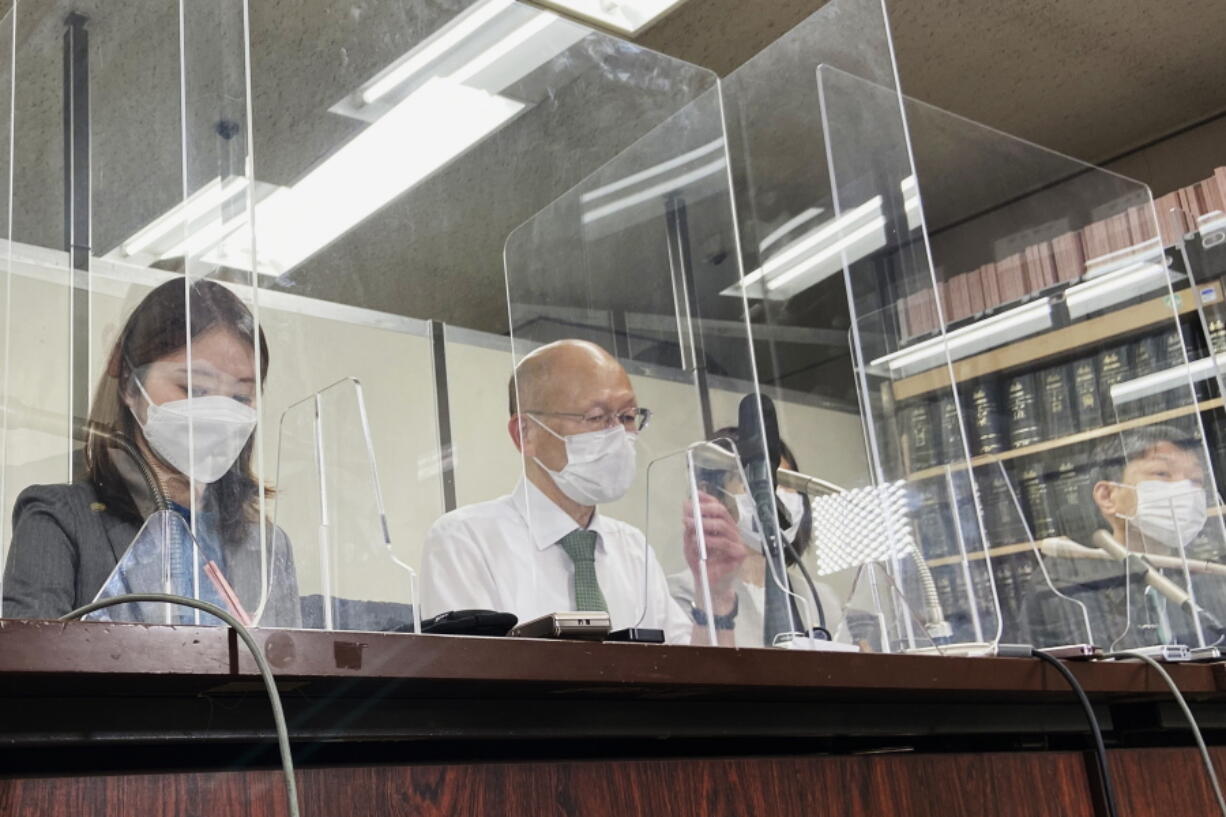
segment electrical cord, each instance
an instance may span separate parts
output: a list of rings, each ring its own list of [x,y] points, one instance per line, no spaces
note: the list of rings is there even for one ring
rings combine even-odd
[[[1226,817],[1226,804],[1216,771],[1204,740],[1197,723],[1182,693],[1173,679],[1161,663],[1149,656],[1139,652],[1125,650],[1108,654],[1103,657],[1110,659],[1134,658],[1145,662],[1161,676],[1170,689],[1190,726],[1222,815]]]
[[[1031,648],[1030,655],[1051,665],[1058,671],[1075,693],[1083,709],[1093,737],[1100,771],[1106,810],[1109,817],[1118,817],[1114,788],[1111,779],[1107,754],[1101,730],[1091,704],[1083,688],[1069,669],[1058,659],[1037,649]]]
[[[818,618],[818,625],[823,630],[828,630],[826,614],[816,584],[799,554],[792,543],[785,539],[784,543],[787,551],[799,569],[806,583],[814,601]]]
[[[271,706],[276,729],[286,790],[288,796],[290,817],[299,817],[298,797],[286,722],[281,701],[270,666],[249,630],[230,613],[212,604],[198,600],[169,594],[149,593],[136,593],[117,596],[94,602],[76,609],[58,619],[62,621],[76,620],[96,610],[127,603],[144,602],[163,603],[194,608],[208,613],[220,619],[233,628],[248,648],[260,671]]]

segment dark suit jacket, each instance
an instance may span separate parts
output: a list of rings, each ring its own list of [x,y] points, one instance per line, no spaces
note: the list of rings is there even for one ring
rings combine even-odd
[[[118,517],[99,502],[93,487],[85,483],[31,486],[20,494],[14,506],[13,535],[4,576],[2,615],[7,618],[55,618],[92,601],[140,530],[136,521]],[[271,537],[273,557],[270,562],[272,592],[260,624],[267,626],[300,626],[301,618],[290,546],[283,532],[275,528]],[[257,530],[254,526],[245,542],[225,543],[227,576],[248,612],[254,614],[260,593],[260,557]]]

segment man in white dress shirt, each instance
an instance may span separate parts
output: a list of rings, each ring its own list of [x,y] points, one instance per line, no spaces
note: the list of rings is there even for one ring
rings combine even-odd
[[[614,630],[636,626],[663,630],[668,643],[708,643],[705,610],[685,611],[672,597],[661,566],[639,529],[599,513],[596,506],[624,497],[635,475],[635,441],[651,413],[639,407],[628,376],[617,360],[596,344],[566,339],[536,349],[519,363],[510,386],[509,437],[523,456],[525,477],[510,495],[458,509],[439,518],[427,535],[423,558],[423,614],[462,609],[490,609],[514,613],[522,622],[558,611],[606,609]],[[700,501],[718,644],[734,645],[735,581],[747,552],[729,512],[714,498],[703,496]],[[698,565],[690,515],[684,514],[686,553],[693,571]]]

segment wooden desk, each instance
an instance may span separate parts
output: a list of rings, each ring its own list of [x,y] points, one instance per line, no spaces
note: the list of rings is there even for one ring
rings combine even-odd
[[[1083,719],[1065,683],[1050,668],[1029,660],[789,653],[784,651],[263,630],[257,636],[278,675],[300,769],[304,814],[317,815],[779,815],[1091,815]],[[4,621],[0,631],[0,815],[284,814],[269,711],[254,665],[228,630],[208,628]],[[1216,806],[1165,684],[1143,664],[1073,666],[1098,708],[1115,746],[1112,757],[1125,814],[1206,815]],[[1217,666],[1181,666],[1172,669],[1212,741],[1226,743],[1226,677]]]

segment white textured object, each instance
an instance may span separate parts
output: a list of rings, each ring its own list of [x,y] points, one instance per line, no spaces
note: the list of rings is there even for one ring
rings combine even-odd
[[[829,575],[846,569],[901,556],[915,547],[908,517],[905,481],[884,484],[816,497],[812,502],[813,540],[816,550],[817,572],[821,575]]]

